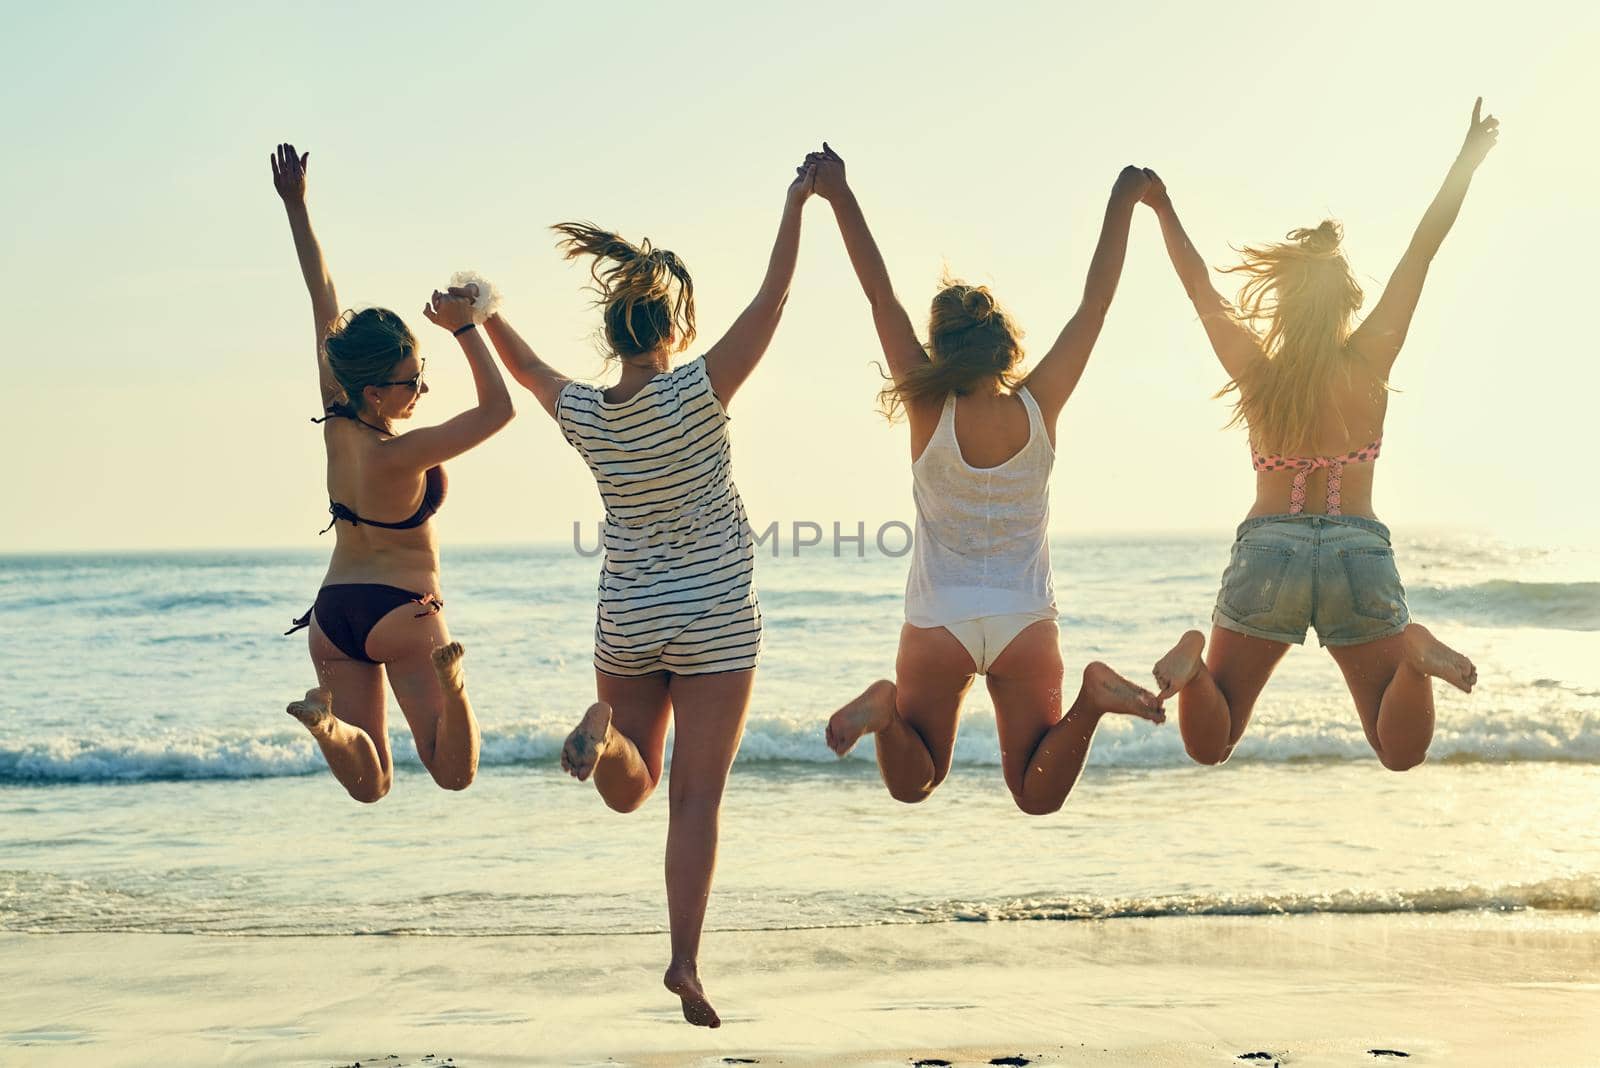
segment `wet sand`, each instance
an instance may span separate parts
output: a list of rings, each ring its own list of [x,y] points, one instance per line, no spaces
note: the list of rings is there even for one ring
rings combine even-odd
[[[0,935],[0,1064],[401,1066],[824,1064],[1078,1065],[1593,1065],[1600,1042],[1600,918],[1585,914],[1459,914],[951,924],[710,934],[701,970],[725,1023],[717,1032],[691,1028],[660,983],[666,936],[261,938],[123,934]]]

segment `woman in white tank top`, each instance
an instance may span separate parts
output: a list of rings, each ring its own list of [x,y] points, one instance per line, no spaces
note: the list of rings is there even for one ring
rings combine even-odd
[[[925,799],[948,774],[963,699],[977,674],[983,674],[995,708],[1005,780],[1020,810],[1041,815],[1059,810],[1082,770],[1095,728],[1106,713],[1130,714],[1161,723],[1160,701],[1097,661],[1086,666],[1076,700],[1062,713],[1063,676],[1048,548],[1048,484],[1054,457],[1054,423],[1083,372],[1120,277],[1132,213],[1150,179],[1139,168],[1125,167],[1114,187],[1080,307],[1041,362],[1026,377],[1018,373],[1020,333],[986,288],[947,281],[932,303],[928,346],[919,343],[845,177],[844,163],[828,146],[807,159],[815,168],[817,194],[831,202],[852,264],[866,293],[893,380],[880,397],[890,418],[903,408],[911,427],[916,528],[895,681],[880,680],[830,718],[827,743],[842,757],[864,734],[873,734],[882,777],[893,798],[911,803]]]

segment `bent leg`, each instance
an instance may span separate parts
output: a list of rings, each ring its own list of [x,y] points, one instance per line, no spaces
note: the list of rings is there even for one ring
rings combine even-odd
[[[323,633],[312,615],[308,644],[320,687],[308,692],[304,700],[291,703],[287,710],[306,726],[321,750],[335,778],[355,800],[368,804],[385,797],[393,781],[387,733],[382,666],[349,659]]]
[[[1072,706],[1062,715],[1063,670],[1057,625],[1052,619],[1031,624],[1007,645],[987,674],[987,685],[994,703],[1005,780],[1019,809],[1028,814],[1041,815],[1058,811],[1081,774],[1096,727],[1106,713],[1130,714],[1161,723],[1165,718],[1154,695],[1128,682],[1103,663],[1093,662],[1084,669],[1082,686]]]
[[[633,812],[652,794],[661,777],[664,745],[672,708],[669,691],[669,675],[663,671],[632,677],[613,676],[597,670],[597,699],[563,744],[562,767],[580,781],[592,776],[604,802],[616,812]]]
[[[675,725],[675,738],[669,787],[670,813],[665,867],[673,959],[663,979],[668,989],[680,996],[685,1019],[699,1026],[720,1027],[720,1020],[703,991],[697,971],[698,950],[716,861],[721,802],[727,777],[740,742],[753,683],[754,669],[705,675],[672,676],[669,687]]]
[[[451,643],[443,616],[434,611],[423,614],[416,604],[403,604],[386,615],[376,624],[367,639],[368,655],[384,662],[391,687],[411,729],[420,760],[439,786],[452,790],[466,789],[476,777],[481,736],[465,689],[461,662],[463,651],[459,643]]]
[[[843,757],[863,734],[874,734],[876,755],[883,780],[893,798],[910,804],[924,800],[948,775],[962,702],[975,676],[976,666],[966,648],[945,628],[921,628],[903,625],[896,667],[896,682],[881,679],[831,717],[827,731],[828,745]]]
[[[1476,670],[1469,660],[1438,641],[1426,628],[1413,622],[1401,634],[1357,645],[1328,648],[1345,677],[1368,740],[1384,767],[1401,772],[1424,762],[1436,722],[1431,677],[1441,677],[1469,693],[1476,680]]]
[[[1213,765],[1226,761],[1246,729],[1256,701],[1278,663],[1289,649],[1289,644],[1247,635],[1213,626],[1210,651],[1202,661],[1205,639],[1198,631],[1188,631],[1153,670],[1163,700],[1175,693],[1179,696],[1179,723],[1186,750],[1197,763]]]

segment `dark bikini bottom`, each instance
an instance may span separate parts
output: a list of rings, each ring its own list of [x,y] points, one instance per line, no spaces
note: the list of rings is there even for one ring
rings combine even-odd
[[[422,618],[440,612],[444,601],[431,594],[422,594],[382,584],[332,584],[321,587],[311,609],[294,622],[287,635],[309,626],[313,611],[319,627],[334,645],[350,659],[367,663],[378,663],[366,655],[366,641],[375,625],[391,611],[408,603],[415,603],[423,608],[414,618]]]

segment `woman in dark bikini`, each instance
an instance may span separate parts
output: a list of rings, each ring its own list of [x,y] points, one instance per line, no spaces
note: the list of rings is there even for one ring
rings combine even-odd
[[[435,293],[422,314],[457,337],[474,375],[478,404],[438,426],[398,433],[393,424],[412,415],[426,386],[416,340],[397,315],[379,307],[341,316],[334,288],[309,221],[305,200],[306,155],[284,143],[271,159],[274,184],[284,202],[301,268],[312,299],[331,515],[337,543],[313,608],[295,624],[309,628],[309,647],[319,684],[287,710],[309,729],[338,780],[357,801],[375,802],[387,794],[393,779],[386,723],[385,674],[412,731],[421,762],[444,789],[463,790],[475,777],[479,745],[478,728],[464,689],[460,644],[451,641],[443,618],[437,547],[431,521],[446,493],[442,463],[476,446],[504,426],[514,415],[509,393],[472,317],[472,299]]]

